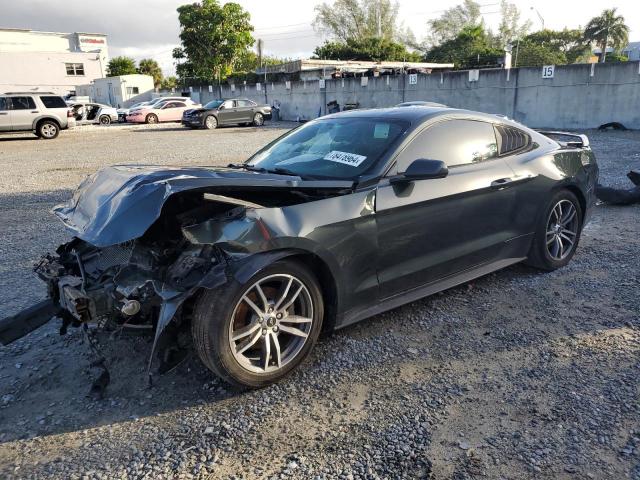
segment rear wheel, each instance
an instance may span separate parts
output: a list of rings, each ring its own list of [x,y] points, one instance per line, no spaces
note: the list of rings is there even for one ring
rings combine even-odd
[[[36,131],[37,136],[44,139],[53,139],[57,137],[59,133],[59,126],[54,121],[48,120],[44,120],[38,124]]]
[[[217,128],[218,124],[217,118],[212,115],[208,115],[205,119],[204,125],[206,129],[210,129],[209,130]]]
[[[544,214],[537,227],[527,262],[533,266],[550,271],[564,266],[569,263],[575,252],[579,242],[582,228],[582,208],[576,196],[568,190],[563,190],[556,193],[549,202]]]
[[[157,115],[153,114],[148,114],[145,119],[145,122],[148,124],[156,124],[158,123],[158,119]]]
[[[260,113],[256,113],[254,116],[253,121],[253,125],[256,126],[262,126],[264,123],[264,118],[262,114]]]
[[[295,368],[308,356],[320,333],[323,316],[323,301],[317,280],[306,268],[295,262],[284,260],[275,263],[256,275],[244,285],[230,284],[221,289],[205,291],[195,307],[192,329],[194,344],[200,358],[207,367],[226,381],[236,385],[256,388],[265,386],[280,380]]]
[[[111,118],[107,115],[103,115],[99,118],[99,122],[101,126],[102,125],[106,126],[111,124]]]

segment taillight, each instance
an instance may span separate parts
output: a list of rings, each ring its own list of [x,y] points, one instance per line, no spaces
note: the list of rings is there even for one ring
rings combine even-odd
[[[71,109],[68,109],[67,113],[67,117],[70,118],[74,117],[73,116],[73,114],[71,110]]]

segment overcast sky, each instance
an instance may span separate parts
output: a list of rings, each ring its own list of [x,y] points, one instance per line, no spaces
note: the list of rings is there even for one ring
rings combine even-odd
[[[175,72],[170,52],[178,43],[177,6],[188,2],[184,0],[109,0],[105,1],[81,0],[0,0],[0,27],[27,28],[46,31],[107,33],[111,57],[126,54],[138,59],[148,57],[157,59],[167,75]],[[322,0],[235,0],[250,12],[256,38],[263,38],[266,53],[283,57],[309,57],[316,46],[324,39],[314,31],[311,25],[315,7]],[[583,26],[604,8],[617,7],[631,29],[630,40],[640,41],[640,0],[617,0],[612,3],[578,0],[547,0],[525,1],[515,0],[524,17],[531,20],[535,29],[541,28],[541,20],[531,7],[535,5],[547,28],[558,29]],[[426,35],[425,26],[428,19],[438,17],[444,9],[458,4],[461,0],[440,0],[436,2],[421,0],[400,0],[399,20],[412,29],[418,39]],[[498,20],[499,0],[479,0],[486,23],[494,27]]]

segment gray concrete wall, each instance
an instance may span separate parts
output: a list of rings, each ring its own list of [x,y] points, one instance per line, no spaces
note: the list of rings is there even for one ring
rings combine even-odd
[[[335,99],[342,107],[346,103],[359,103],[361,108],[388,107],[404,101],[421,100],[435,101],[454,107],[507,115],[532,127],[550,127],[568,129],[593,128],[612,121],[620,122],[629,128],[640,129],[640,62],[625,62],[608,64],[556,66],[554,78],[542,79],[542,68],[520,68],[510,70],[480,70],[478,81],[470,82],[468,71],[418,75],[417,84],[409,85],[409,76],[387,76],[368,79],[368,86],[362,86],[360,78],[326,80],[325,89],[319,88],[319,82],[291,82],[291,88],[287,89],[284,82],[269,83],[258,92],[255,85],[237,86],[234,93],[227,85],[222,87],[222,98],[241,96],[271,104],[277,101],[281,106],[281,117],[286,120],[309,120],[325,113],[327,103]],[[199,92],[202,103],[221,96],[216,86],[211,94],[206,87]]]

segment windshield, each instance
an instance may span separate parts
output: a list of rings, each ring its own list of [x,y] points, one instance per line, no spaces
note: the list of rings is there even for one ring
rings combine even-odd
[[[205,110],[206,109],[215,109],[219,107],[224,101],[225,100],[214,100],[210,102],[204,105]]]
[[[350,179],[361,175],[379,160],[389,148],[408,128],[409,123],[395,120],[368,118],[332,118],[313,121],[308,123],[264,148],[248,160],[247,164],[252,167],[273,170],[281,169],[300,176]]]

